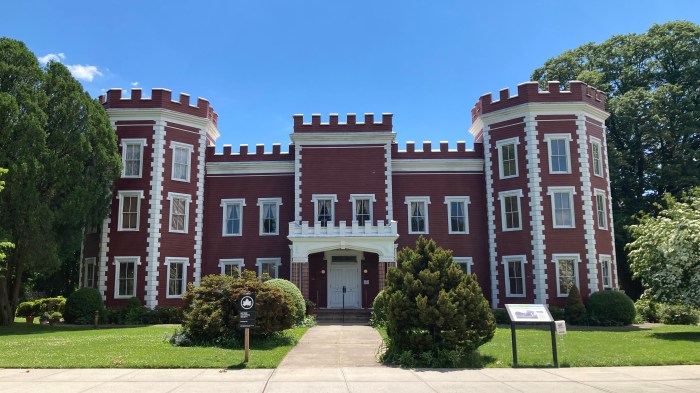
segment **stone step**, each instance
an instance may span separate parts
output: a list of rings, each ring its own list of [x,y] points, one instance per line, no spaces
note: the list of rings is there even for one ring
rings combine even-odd
[[[371,313],[369,309],[346,309],[344,313],[342,309],[318,309],[316,312],[316,320],[318,324],[338,324],[342,323],[347,324],[368,325]]]

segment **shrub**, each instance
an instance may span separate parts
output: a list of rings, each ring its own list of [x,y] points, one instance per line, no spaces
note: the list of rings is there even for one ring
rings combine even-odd
[[[495,331],[495,320],[481,289],[473,275],[466,274],[452,261],[451,252],[438,247],[434,241],[419,237],[415,249],[404,248],[397,256],[398,267],[389,269],[384,294],[386,304],[388,341],[387,350],[383,357],[384,361],[395,361],[407,366],[413,358],[414,366],[432,366],[436,364],[462,364],[473,358],[477,348],[492,339]]]
[[[550,306],[548,307],[550,314],[554,320],[564,320],[566,316],[565,310],[559,307],[555,306]]]
[[[643,293],[642,297],[635,302],[635,309],[637,316],[640,320],[652,323],[659,322],[659,303],[652,300]]]
[[[53,312],[49,314],[49,319],[50,323],[59,323],[61,320],[63,316],[60,312],[56,311]]]
[[[697,325],[699,320],[698,310],[688,305],[676,304],[660,304],[658,308],[659,321],[665,324],[678,325]]]
[[[569,290],[569,293],[566,300],[565,313],[568,322],[573,325],[578,325],[583,324],[586,320],[586,309],[584,305],[579,291],[576,285],[572,285]]]
[[[16,311],[16,315],[19,317],[25,317],[35,316],[36,312],[35,314],[34,302],[28,301],[30,302],[24,302],[20,303]]]
[[[105,311],[105,316],[104,321],[108,324],[125,324],[126,317],[126,313],[127,309],[123,307],[117,307],[115,308],[107,308]]]
[[[493,309],[492,312],[494,316],[496,324],[510,324],[511,320],[509,315],[506,309],[500,308],[498,309]]]
[[[58,312],[63,313],[66,300],[63,296],[59,296],[54,298],[45,298],[39,299],[34,303],[38,309],[37,311],[41,313],[47,313]]]
[[[636,312],[633,301],[622,291],[612,290],[605,290],[593,293],[589,298],[588,304],[589,318],[593,324],[605,326],[611,326],[628,325],[634,322]]]
[[[104,315],[105,309],[102,301],[102,297],[98,290],[91,288],[82,288],[72,293],[67,299],[64,310],[63,316],[66,323],[83,324],[92,324],[94,321],[94,316],[95,310],[99,312],[101,320],[104,320]]]
[[[293,313],[294,309],[291,297],[277,287],[261,283],[257,278],[254,272],[245,270],[240,278],[218,275],[211,275],[203,278],[199,287],[195,287],[190,283],[184,296],[185,306],[183,313],[183,329],[193,342],[199,344],[215,344],[225,346],[229,343],[237,343],[240,333],[237,326],[238,320],[238,313],[236,309],[236,304],[240,296],[250,292],[256,295],[256,310],[257,314],[256,325],[251,332],[255,335],[267,335],[274,332],[293,327],[295,322]]]
[[[298,324],[302,323],[306,314],[306,303],[301,292],[298,287],[288,280],[280,279],[272,279],[265,281],[265,285],[275,286],[290,296],[295,309],[293,313],[296,323]]]
[[[163,324],[182,324],[182,309],[178,307],[163,307],[157,306],[150,312],[155,315],[156,323]]]
[[[387,320],[386,309],[386,304],[384,292],[383,290],[378,293],[373,302],[372,307],[372,314],[370,318],[370,324],[375,327],[380,326],[384,326]]]

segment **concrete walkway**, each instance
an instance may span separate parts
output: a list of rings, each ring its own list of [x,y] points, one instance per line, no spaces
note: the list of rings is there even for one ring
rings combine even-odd
[[[700,366],[669,366],[665,367],[627,367],[548,369],[502,369],[460,370],[426,369],[408,370],[386,367],[343,367],[327,368],[236,370],[198,369],[28,369],[0,369],[0,392],[117,392],[121,393],[138,392],[203,392],[207,393],[226,392],[315,392],[369,392],[373,393],[452,392],[694,392],[700,392]]]
[[[297,345],[288,353],[279,366],[280,369],[318,368],[333,367],[378,367],[382,366],[377,361],[377,354],[382,341],[380,336],[375,329],[369,326],[347,325],[325,325],[311,327]]]

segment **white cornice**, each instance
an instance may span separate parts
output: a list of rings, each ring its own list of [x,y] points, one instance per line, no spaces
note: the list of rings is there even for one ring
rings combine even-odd
[[[528,115],[536,116],[545,115],[574,115],[582,112],[586,115],[603,123],[609,117],[609,113],[584,102],[531,102],[480,115],[473,123],[469,130],[470,134],[474,135],[483,128],[483,124],[491,124]]]
[[[111,122],[124,121],[163,121],[175,123],[199,129],[205,131],[214,141],[221,135],[214,123],[209,119],[161,108],[108,108],[106,110]]]
[[[475,172],[484,172],[484,159],[391,159],[392,168],[392,172]]]
[[[294,161],[256,161],[251,162],[208,162],[206,165],[206,171],[207,175],[238,174],[258,174],[281,173],[294,173]]]
[[[386,132],[334,132],[324,133],[308,132],[294,133],[290,134],[291,139],[295,144],[302,145],[329,145],[340,144],[347,145],[370,144],[382,144],[382,145],[395,142],[396,132],[384,131]]]

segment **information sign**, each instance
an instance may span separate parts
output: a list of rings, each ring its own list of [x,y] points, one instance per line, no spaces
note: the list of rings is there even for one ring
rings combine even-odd
[[[566,328],[566,324],[564,320],[558,320],[560,321],[555,321],[556,329],[557,334],[562,335],[566,334],[567,332]]]
[[[255,295],[251,294],[247,294],[240,297],[238,302],[237,307],[239,311],[239,328],[254,328],[256,320],[256,308]]]
[[[553,319],[546,306],[542,304],[506,304],[506,308],[512,322],[523,323],[531,322],[532,323],[553,322]]]

